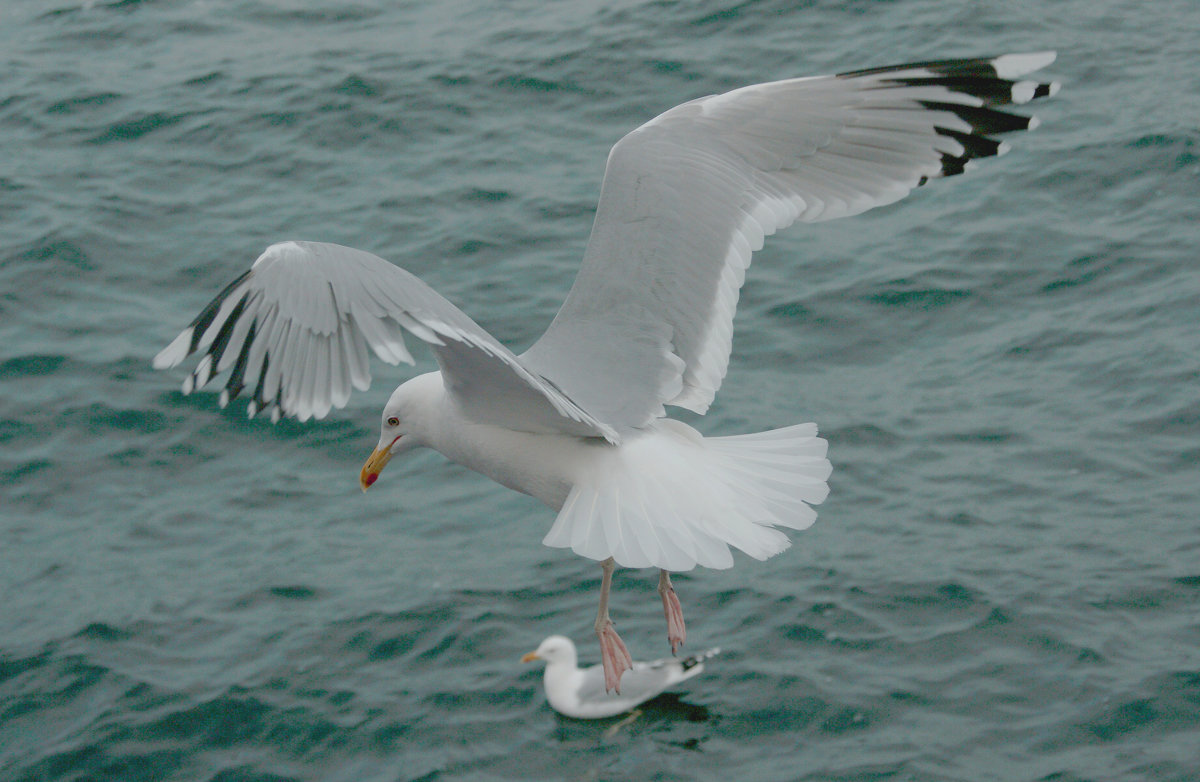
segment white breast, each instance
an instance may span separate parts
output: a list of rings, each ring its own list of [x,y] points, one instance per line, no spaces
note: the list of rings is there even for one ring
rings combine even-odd
[[[448,399],[437,416],[437,425],[422,433],[424,442],[455,462],[478,472],[507,487],[539,499],[556,511],[560,509],[574,484],[600,459],[615,447],[600,438],[586,438],[562,433],[529,433],[473,422],[463,416]]]

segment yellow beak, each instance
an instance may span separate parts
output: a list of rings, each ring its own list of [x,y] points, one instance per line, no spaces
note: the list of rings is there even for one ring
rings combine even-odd
[[[531,651],[522,656],[521,661],[523,663],[528,663],[540,659],[536,652]]]
[[[379,475],[392,456],[390,444],[388,447],[375,449],[363,465],[360,475],[360,486],[364,492],[378,479]]]

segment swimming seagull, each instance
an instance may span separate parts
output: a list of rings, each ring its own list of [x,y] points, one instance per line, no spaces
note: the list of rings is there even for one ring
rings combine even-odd
[[[666,658],[648,662],[634,662],[622,679],[622,693],[611,694],[606,687],[606,677],[601,665],[580,669],[577,665],[576,647],[569,638],[559,635],[547,637],[535,650],[524,655],[520,660],[525,663],[540,660],[546,661],[543,681],[547,699],[553,709],[566,716],[584,719],[594,719],[614,716],[628,711],[663,692],[668,688],[701,673],[704,668],[704,661],[720,652],[719,647],[680,659]]]
[[[1020,78],[1054,61],[1052,52],[903,65],[753,85],[678,105],[626,135],[611,149],[589,243],[574,285],[545,333],[524,354],[515,354],[418,278],[370,253],[326,243],[290,241],[272,245],[153,360],[156,368],[172,367],[198,351],[199,362],[182,384],[186,395],[228,370],[220,405],[248,392],[248,414],[322,418],[370,383],[368,350],[387,363],[412,362],[402,331],[429,344],[441,370],[415,377],[397,387],[382,411],[381,438],[359,474],[364,491],[392,458],[422,445],[549,505],[558,514],[543,542],[601,562],[602,578],[596,624],[607,688],[616,689],[632,661],[608,614],[613,567],[659,568],[659,589],[673,653],[686,638],[683,614],[668,574],[696,567],[728,568],[733,547],[762,560],[790,546],[782,529],[807,529],[828,492],[826,446],[812,423],[739,436],[705,437],[689,425],[666,418],[665,404],[705,413],[728,368],[734,311],[746,269],[765,236],[791,224],[850,216],[897,200],[929,180],[961,173],[976,159],[1002,154],[1008,146],[993,136],[1034,127],[1037,120],[996,109],[1051,95],[1058,85]]]

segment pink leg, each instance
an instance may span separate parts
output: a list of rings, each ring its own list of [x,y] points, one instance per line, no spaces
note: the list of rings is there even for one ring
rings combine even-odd
[[[679,647],[686,641],[686,629],[680,603],[671,583],[668,571],[661,569],[658,590],[663,602],[664,612],[667,624],[668,639],[671,646],[672,654],[676,654]]]
[[[595,627],[595,631],[600,643],[602,661],[605,677],[606,690],[614,690],[619,693],[620,680],[624,671],[632,668],[632,659],[625,645],[617,633],[608,613],[608,600],[612,574],[615,564],[611,557],[601,563],[602,571],[602,579],[600,600]]]

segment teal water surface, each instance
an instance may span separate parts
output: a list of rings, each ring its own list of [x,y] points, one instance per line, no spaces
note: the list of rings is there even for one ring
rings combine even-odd
[[[127,0],[123,2],[7,3],[0,8],[0,779],[10,780],[414,780],[419,779],[1190,780],[1200,778],[1200,276],[1197,266],[1200,208],[1200,7],[1190,0],[980,4],[964,0],[868,2],[245,2],[237,0]],[[516,349],[530,345],[553,316],[582,256],[608,147],[633,127],[681,101],[759,81],[919,60],[1054,48],[1062,93],[1037,107],[1043,126],[1014,140],[1012,153],[862,217],[785,231],[756,256],[740,301],[730,373],[709,415],[687,419],[707,434],[731,434],[815,420],[831,445],[831,494],[816,524],[775,559],[677,576],[692,648],[724,647],[705,673],[627,723],[568,721],[546,707],[538,672],[517,660],[551,632],[572,635],[590,661],[598,567],[540,544],[552,513],[429,452],[396,461],[369,495],[357,490],[357,470],[377,439],[378,411],[393,386],[418,369],[376,366],[376,384],[323,422],[270,424],[208,394],[180,395],[181,372],[153,372],[149,359],[270,242],[291,238],[348,243],[405,265]],[[652,572],[618,572],[612,613],[637,658],[668,653]]]

